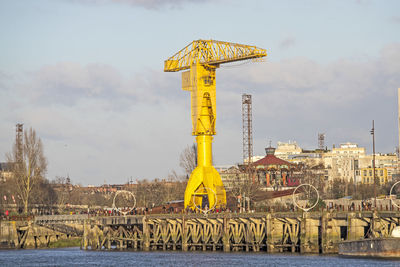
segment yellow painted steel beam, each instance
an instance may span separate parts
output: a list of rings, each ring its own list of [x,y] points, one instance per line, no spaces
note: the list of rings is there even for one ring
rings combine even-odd
[[[204,64],[217,66],[220,64],[243,60],[261,58],[267,56],[266,50],[253,46],[228,42],[213,40],[195,40],[164,62],[164,72],[173,72],[190,69],[193,64]]]
[[[198,40],[193,42],[165,61],[164,67],[164,71],[169,72],[173,72],[183,70],[190,70],[182,73],[182,89],[191,92],[192,135],[196,136],[197,148],[197,166],[190,176],[185,192],[184,205],[193,209],[197,207],[202,207],[204,195],[208,197],[208,208],[222,208],[226,206],[226,193],[220,175],[212,165],[212,136],[216,134],[215,128],[216,116],[216,87],[215,83],[216,77],[215,72],[220,64],[242,60],[260,58],[267,55],[266,50],[251,46],[212,40]]]

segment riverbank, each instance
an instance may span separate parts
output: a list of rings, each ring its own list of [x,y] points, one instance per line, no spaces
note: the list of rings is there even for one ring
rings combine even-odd
[[[49,225],[40,225],[31,220],[27,221],[0,221],[0,248],[16,249],[47,248],[56,248],[81,246],[82,236],[81,229],[83,225],[70,223],[69,224]]]
[[[74,247],[80,248],[82,240],[82,238],[80,237],[72,237],[74,238],[65,239],[61,239],[48,243],[50,244],[46,247],[42,247],[39,249],[48,249],[67,248],[76,248]],[[10,246],[7,242],[4,242],[0,243],[0,250],[6,250],[15,249],[15,246]]]
[[[82,238],[80,237],[71,237],[73,238],[65,239],[60,239],[56,241],[52,242],[50,242],[48,248],[64,248],[75,247],[79,247],[81,246]]]

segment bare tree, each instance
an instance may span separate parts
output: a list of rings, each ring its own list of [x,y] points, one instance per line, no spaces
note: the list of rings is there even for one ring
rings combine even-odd
[[[266,195],[265,192],[260,192],[261,184],[257,181],[253,182],[253,180],[248,178],[248,173],[238,170],[234,170],[234,178],[229,181],[230,186],[227,190],[228,195],[231,195],[235,198],[230,200],[228,204],[229,208],[234,209],[237,204],[236,200],[240,199],[243,207],[243,202],[247,200],[253,203],[262,195]],[[232,200],[235,203],[231,203]],[[244,204],[247,205],[249,204]]]
[[[184,169],[186,175],[190,175],[197,165],[197,145],[195,144],[191,145],[193,146],[188,146],[184,149],[180,155],[180,161],[179,165]]]
[[[6,155],[7,160],[12,166],[13,178],[15,182],[18,194],[22,200],[24,209],[24,213],[28,213],[28,206],[31,196],[32,191],[36,183],[43,179],[47,169],[47,161],[43,152],[43,146],[40,138],[37,137],[35,130],[31,128],[27,131],[24,131],[24,138],[22,147],[14,144],[12,152]]]
[[[39,204],[43,207],[49,208],[50,207],[58,203],[58,196],[52,186],[47,179],[41,178],[34,182],[35,183],[31,193],[30,202],[34,203],[35,204]]]
[[[326,188],[326,183],[324,179],[325,175],[325,169],[323,165],[324,164],[315,164],[315,162],[311,161],[307,164],[302,164],[298,165],[299,175],[300,181],[301,183],[310,184],[314,186],[318,191],[321,196],[325,196]]]
[[[345,196],[346,184],[346,182],[341,179],[334,179],[332,183],[331,190],[331,192],[332,198],[337,199]]]
[[[62,206],[70,202],[71,197],[72,185],[67,182],[67,178],[65,177],[60,176],[56,176],[54,180],[51,181],[51,183],[53,187],[58,189],[57,192],[57,204]]]

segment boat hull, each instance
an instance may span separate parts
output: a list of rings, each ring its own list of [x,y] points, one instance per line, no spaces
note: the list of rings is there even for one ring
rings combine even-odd
[[[348,241],[344,241],[339,244],[339,255],[348,256],[354,256],[377,257],[382,257],[387,258],[400,257],[400,238],[377,238],[375,239],[371,239]]]

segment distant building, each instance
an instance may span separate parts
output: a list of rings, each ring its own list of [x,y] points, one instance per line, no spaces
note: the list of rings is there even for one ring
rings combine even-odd
[[[364,184],[373,184],[374,182],[373,168],[362,168],[360,169],[361,179],[361,183]],[[386,184],[388,181],[388,177],[387,173],[388,173],[386,168],[375,168],[375,178],[378,179],[379,183],[382,184]]]
[[[335,179],[339,179],[346,182],[360,183],[364,184],[373,183],[369,175],[369,169],[373,167],[373,155],[366,155],[366,148],[360,147],[354,143],[345,143],[336,148],[332,148],[332,151],[323,154],[323,162],[326,170],[327,170],[328,179],[331,183]],[[375,154],[375,165],[376,169],[382,170],[382,174],[379,179],[382,184],[392,181],[392,177],[398,173],[398,157],[394,154]],[[368,170],[365,175],[364,170]]]
[[[104,184],[100,186],[90,185],[86,186],[88,187],[80,187],[79,190],[87,194],[111,194],[118,191],[119,190],[124,190],[125,185],[123,184]]]
[[[293,178],[293,172],[295,168],[295,165],[287,161],[281,159],[275,156],[274,154],[276,150],[272,146],[265,149],[266,153],[265,157],[253,163],[253,165],[256,170],[257,177],[259,181],[267,187],[271,186],[275,188],[284,186],[282,187],[293,186],[298,185],[298,181]]]
[[[332,148],[332,149],[331,153],[335,155],[340,156],[346,157],[349,155],[365,155],[365,148],[361,147],[358,147],[358,144],[354,143],[346,142],[348,143],[342,143],[339,148]]]
[[[0,182],[5,182],[11,178],[12,178],[12,163],[0,163]]]
[[[384,169],[387,174],[386,176],[387,176],[385,183],[387,182],[391,182],[398,173],[398,158],[396,154],[375,154],[375,167],[376,169],[381,168],[379,169]],[[357,176],[357,181],[360,182],[364,183],[363,178],[363,174],[362,176],[361,170],[367,168],[372,168],[373,166],[373,155],[364,155],[366,156],[361,156],[358,161],[358,165],[360,170],[356,172]]]
[[[298,164],[312,168],[323,165],[324,169],[324,180],[325,180],[331,183],[335,178],[345,182],[362,183],[366,183],[368,181],[368,177],[362,175],[361,170],[368,168],[372,168],[373,155],[366,155],[366,150],[364,147],[360,147],[355,143],[348,142],[340,144],[339,147],[333,147],[331,151],[318,149],[314,150],[302,150],[296,142],[282,143],[284,142],[278,142],[278,146],[275,152],[275,156],[294,164]],[[386,183],[391,181],[396,178],[399,172],[398,167],[398,157],[394,154],[375,154],[375,164],[376,168],[383,168],[385,175],[381,183]]]
[[[314,150],[307,150],[303,149],[298,145],[296,141],[289,141],[288,143],[280,142],[277,143],[277,147],[275,151],[275,156],[286,161],[297,164],[303,164],[311,167],[323,164],[322,155],[328,151],[326,150],[322,150],[318,149]]]
[[[228,192],[232,190],[234,188],[241,184],[244,184],[249,178],[248,179],[248,174],[239,168],[239,166],[234,165],[231,165],[227,166],[217,166],[215,167],[218,172],[219,172],[220,176],[225,188]]]
[[[331,151],[323,154],[323,162],[326,169],[327,169],[328,179],[331,183],[335,179],[339,179],[346,182],[351,182],[356,183],[361,181],[356,179],[357,177],[356,173],[359,167],[359,158],[365,156],[365,148],[359,147],[356,143],[347,143],[341,144],[339,148],[333,147]]]
[[[358,184],[367,184],[373,182],[369,171],[373,166],[373,155],[367,155],[365,147],[359,147],[357,143],[348,142],[340,144],[338,147],[333,146],[332,150],[323,149],[307,150],[303,149],[295,142],[287,142],[289,143],[278,142],[276,149],[270,147],[266,149],[267,155],[263,157],[253,158],[253,165],[256,169],[256,174],[255,178],[262,184],[266,186],[285,186],[296,180],[306,181],[305,176],[316,177],[329,187],[336,178],[343,182]],[[399,161],[396,154],[375,154],[375,165],[380,183],[385,184],[392,181],[400,180]],[[219,171],[226,187],[229,187],[229,181],[240,179],[246,179],[247,174],[244,174],[240,167],[230,166],[223,171]]]
[[[254,155],[256,156],[252,156],[251,158],[251,162],[254,162],[261,159],[262,158],[264,157],[262,156]],[[244,159],[244,164],[247,164],[248,163],[248,159]]]
[[[277,142],[277,147],[274,154],[277,157],[284,160],[288,160],[289,158],[302,153],[302,149],[298,146],[297,142],[294,141],[294,142],[289,141],[288,143],[281,142]]]

